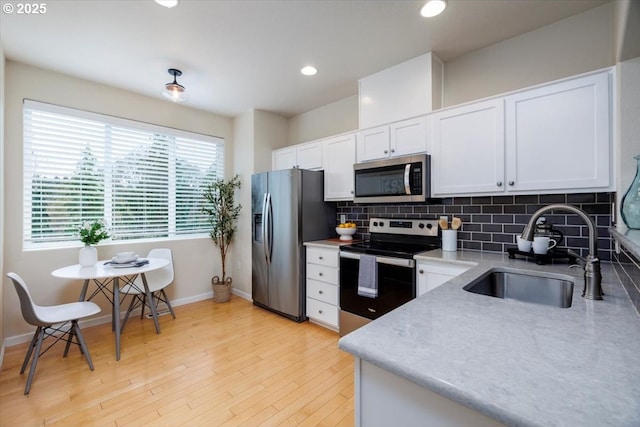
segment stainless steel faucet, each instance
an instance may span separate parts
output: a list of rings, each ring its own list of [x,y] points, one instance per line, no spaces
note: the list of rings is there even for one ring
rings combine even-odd
[[[580,257],[576,252],[568,251],[579,259],[583,262],[585,285],[582,295],[583,298],[594,300],[603,300],[603,294],[601,284],[602,279],[601,272],[600,261],[597,255],[597,233],[595,224],[589,215],[582,210],[574,206],[565,204],[552,204],[540,209],[533,214],[523,231],[521,237],[526,240],[531,241],[533,240],[536,222],[539,217],[549,212],[558,210],[571,212],[576,214],[582,218],[588,227],[589,249],[589,253],[586,258]]]

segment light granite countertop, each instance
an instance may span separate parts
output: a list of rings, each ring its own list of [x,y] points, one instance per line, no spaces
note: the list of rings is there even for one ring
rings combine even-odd
[[[348,245],[358,241],[356,240],[346,241],[340,240],[337,237],[332,239],[321,240],[304,242],[303,245],[306,246],[320,247],[329,248],[338,248],[341,246]]]
[[[592,301],[581,298],[583,287],[582,269],[561,264],[541,266],[521,259],[510,260],[507,255],[469,251],[449,253],[436,250],[418,255],[417,259],[435,259],[447,262],[476,262],[476,266],[450,281],[342,338],[339,343],[340,348],[379,367],[511,426],[640,426],[640,319],[609,263],[602,265],[604,301]],[[468,293],[463,287],[493,268],[515,271],[529,270],[575,280],[572,306],[564,309]]]

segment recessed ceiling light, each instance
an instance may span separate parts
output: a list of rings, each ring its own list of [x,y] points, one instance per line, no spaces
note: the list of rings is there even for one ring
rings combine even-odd
[[[438,15],[443,12],[447,5],[446,0],[428,0],[423,6],[420,10],[421,15],[424,17],[434,17]]]
[[[316,74],[317,74],[318,70],[315,67],[311,66],[306,66],[301,69],[301,73],[304,75],[308,76],[312,76]]]
[[[155,0],[155,2],[165,7],[170,8],[177,6],[178,2],[178,0]]]

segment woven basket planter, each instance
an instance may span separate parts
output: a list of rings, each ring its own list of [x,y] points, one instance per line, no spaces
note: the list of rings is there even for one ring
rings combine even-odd
[[[221,282],[218,276],[214,276],[212,279],[213,295],[213,300],[217,303],[221,303],[228,302],[230,299],[232,283],[232,279],[227,277],[226,282]]]

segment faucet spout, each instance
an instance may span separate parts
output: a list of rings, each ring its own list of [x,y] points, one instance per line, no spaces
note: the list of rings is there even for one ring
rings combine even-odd
[[[564,204],[553,204],[541,208],[533,214],[523,231],[521,237],[526,240],[532,241],[534,234],[536,221],[543,215],[552,211],[565,211],[576,214],[582,218],[588,227],[589,253],[584,260],[584,266],[585,286],[582,296],[587,299],[602,300],[601,275],[600,261],[597,255],[597,233],[595,223],[587,213],[575,206]]]

